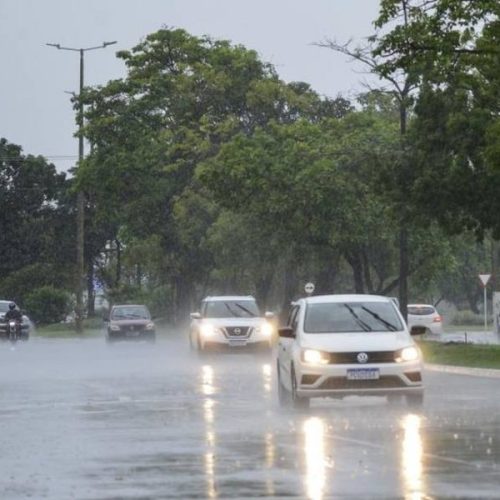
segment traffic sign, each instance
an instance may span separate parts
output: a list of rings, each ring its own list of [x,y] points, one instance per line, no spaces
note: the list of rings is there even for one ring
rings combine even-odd
[[[487,287],[486,286],[488,282],[491,277],[491,274],[479,274],[479,278],[481,281],[483,285],[483,287]]]
[[[306,293],[306,294],[310,295],[314,292],[315,288],[315,285],[312,283],[310,282],[305,285],[304,289]]]

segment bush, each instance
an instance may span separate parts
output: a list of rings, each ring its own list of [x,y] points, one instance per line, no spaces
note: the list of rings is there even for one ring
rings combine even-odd
[[[66,291],[49,286],[46,286],[36,289],[27,296],[25,302],[25,307],[31,319],[37,324],[47,324],[56,323],[62,321],[71,310],[71,303],[69,294]]]
[[[452,325],[457,325],[478,326],[484,324],[484,315],[476,314],[469,310],[464,310],[462,311],[457,311],[453,318],[451,322]]]

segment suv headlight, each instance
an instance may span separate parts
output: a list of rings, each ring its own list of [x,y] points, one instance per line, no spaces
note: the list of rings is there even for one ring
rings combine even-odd
[[[259,333],[267,337],[271,337],[274,331],[273,327],[270,323],[266,322],[255,328],[256,333],[259,334]]]
[[[217,330],[212,323],[203,323],[200,327],[200,332],[203,337],[210,337],[216,334]]]
[[[120,331],[120,326],[119,326],[115,324],[111,324],[110,326],[110,330],[115,331]]]
[[[421,357],[417,348],[413,346],[409,346],[409,347],[404,348],[397,352],[395,358],[396,362],[405,362],[418,360]]]
[[[312,349],[303,349],[301,355],[303,362],[308,364],[315,365],[328,364],[329,360],[329,354],[324,352]]]
[[[152,322],[148,323],[146,326],[146,330],[153,330],[155,326],[156,325]]]

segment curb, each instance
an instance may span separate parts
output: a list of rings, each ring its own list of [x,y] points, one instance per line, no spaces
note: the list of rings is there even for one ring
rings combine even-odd
[[[431,371],[441,372],[445,373],[479,377],[496,378],[500,378],[500,369],[492,369],[478,368],[447,365],[429,364],[425,364],[425,369]]]

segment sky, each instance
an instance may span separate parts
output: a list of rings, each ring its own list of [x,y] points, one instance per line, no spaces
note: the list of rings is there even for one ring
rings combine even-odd
[[[67,170],[75,164],[78,149],[74,111],[68,93],[79,91],[79,54],[48,47],[45,43],[58,43],[62,46],[81,48],[99,45],[105,41],[118,41],[114,46],[85,53],[85,85],[104,85],[110,80],[127,76],[124,65],[115,55],[116,51],[130,49],[148,35],[165,26],[184,29],[195,35],[205,35],[243,45],[258,52],[263,61],[272,63],[283,81],[307,81],[319,94],[334,97],[340,94],[350,97],[363,90],[363,83],[371,79],[362,69],[343,55],[312,45],[328,38],[343,42],[350,40],[362,44],[364,39],[373,33],[373,22],[378,12],[379,0],[111,0],[0,0],[0,45],[2,52],[0,67],[0,136],[22,147],[25,154],[44,155],[61,170]]]

